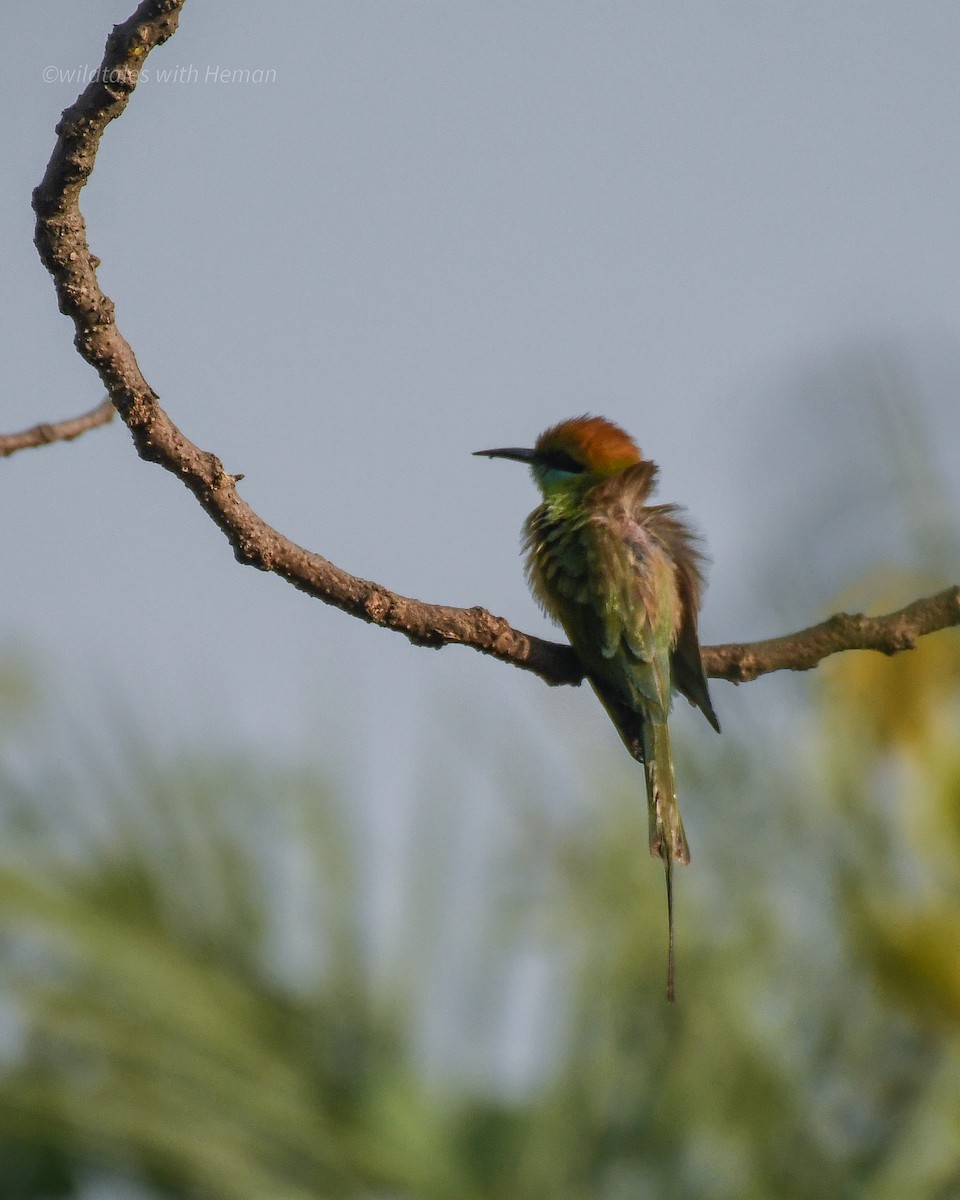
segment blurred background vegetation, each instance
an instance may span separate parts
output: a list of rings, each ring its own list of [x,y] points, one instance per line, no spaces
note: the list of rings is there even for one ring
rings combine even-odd
[[[558,732],[556,757],[531,750],[527,729],[462,709],[460,745],[483,742],[458,764],[440,754],[425,769],[393,849],[391,879],[373,862],[350,778],[240,757],[159,755],[131,717],[80,720],[70,754],[42,753],[50,706],[31,667],[9,653],[0,676],[0,1197],[19,1200],[221,1197],[227,1200],[334,1197],[482,1200],[489,1198],[846,1198],[938,1200],[960,1195],[960,635],[950,630],[893,659],[861,653],[838,656],[801,684],[794,707],[750,705],[720,740],[681,721],[679,774],[695,864],[679,878],[679,1005],[664,1002],[665,924],[661,873],[646,855],[642,788],[630,762]],[[898,571],[874,568],[824,606],[886,610],[946,584],[959,561],[950,510],[929,473],[909,472],[911,504],[890,496],[909,526],[913,559]],[[458,744],[450,712],[437,716],[433,742]],[[909,462],[916,441],[900,426],[896,462]]]

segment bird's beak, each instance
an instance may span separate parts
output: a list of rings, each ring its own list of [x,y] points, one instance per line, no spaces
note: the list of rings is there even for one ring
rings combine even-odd
[[[536,456],[536,451],[531,449],[515,448],[502,448],[485,450],[474,452],[474,456],[496,457],[513,460],[529,464],[534,463]]]

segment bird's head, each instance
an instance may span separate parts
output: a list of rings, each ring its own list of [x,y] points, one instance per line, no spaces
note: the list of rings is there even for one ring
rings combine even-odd
[[[510,459],[528,464],[541,491],[545,494],[567,489],[575,489],[614,476],[643,461],[641,453],[629,435],[617,425],[603,418],[586,415],[561,422],[542,433],[532,449],[507,448],[478,451],[476,455]]]

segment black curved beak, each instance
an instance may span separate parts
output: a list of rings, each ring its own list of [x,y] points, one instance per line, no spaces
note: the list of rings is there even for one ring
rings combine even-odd
[[[536,453],[533,449],[513,448],[502,448],[485,450],[474,452],[474,456],[483,456],[491,458],[504,458],[529,464],[535,461]]]

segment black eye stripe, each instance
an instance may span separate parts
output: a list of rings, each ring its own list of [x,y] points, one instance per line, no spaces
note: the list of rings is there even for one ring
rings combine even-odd
[[[584,464],[578,461],[565,451],[559,450],[549,452],[540,456],[540,462],[548,468],[574,474],[583,472]]]

